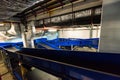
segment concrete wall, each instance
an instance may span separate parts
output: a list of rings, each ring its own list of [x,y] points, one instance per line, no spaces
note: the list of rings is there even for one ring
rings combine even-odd
[[[103,0],[103,7],[102,22],[101,33],[100,42],[100,46],[99,51],[102,52],[118,53],[120,53],[120,43],[119,45],[120,41],[120,9],[119,11],[120,7],[120,0]]]

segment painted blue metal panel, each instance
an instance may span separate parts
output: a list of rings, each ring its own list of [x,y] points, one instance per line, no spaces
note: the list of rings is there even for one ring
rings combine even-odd
[[[53,40],[49,40],[40,38],[40,39],[35,40],[36,45],[40,43],[45,43],[52,47],[55,48],[53,47],[66,46],[72,46],[70,45],[77,46],[84,47],[84,46],[96,48],[97,49],[98,48],[99,38],[85,39],[75,39],[67,38],[69,39],[62,38],[58,38]],[[50,44],[51,45],[49,45],[49,44]]]
[[[0,47],[6,48],[15,47],[19,49],[22,47],[23,47],[23,43],[21,42],[15,42],[17,43],[9,42],[2,42],[1,44],[0,42]]]
[[[35,43],[43,42],[47,41],[47,38],[41,38],[33,40],[35,41]]]
[[[30,57],[24,56],[24,61],[26,57],[30,59],[31,59],[31,61],[26,63],[27,64],[34,66],[47,72],[49,72],[55,75],[63,77],[65,79],[66,79],[70,80],[71,78],[77,80],[86,80],[84,79],[91,80],[120,80],[120,77],[109,75],[107,74],[94,71],[88,70],[84,68],[79,68],[75,67],[62,64],[61,64],[54,62],[49,61],[45,61],[41,59],[33,59],[33,57]],[[45,63],[49,65],[48,67],[45,67],[47,66],[43,64]]]
[[[13,73],[17,79],[18,80],[22,80],[22,78],[15,70]]]
[[[68,80],[72,79],[77,80],[86,80],[84,79],[91,80],[120,80],[120,76],[115,76],[118,75],[120,75],[120,68],[119,70],[120,64],[120,54],[114,54],[102,53],[86,52],[68,51],[62,51],[50,50],[38,49],[34,49],[22,48],[20,52],[22,51],[22,53],[20,54],[18,54],[22,56],[23,57],[19,59],[25,64],[36,67],[43,70],[47,72],[63,78],[63,80],[65,79],[65,80],[69,79]],[[116,74],[116,75],[112,75],[112,74]],[[102,72],[99,71],[101,70]],[[101,69],[102,68],[104,69]]]

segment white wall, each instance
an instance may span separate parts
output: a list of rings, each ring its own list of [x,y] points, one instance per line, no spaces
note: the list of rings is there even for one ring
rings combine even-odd
[[[103,52],[116,53],[120,53],[120,0],[103,0],[103,4],[102,23],[101,32],[100,43],[99,52]]]
[[[88,28],[81,28],[79,29],[75,28],[73,29],[63,29],[59,31],[59,38],[82,38],[83,39],[90,38],[90,29]],[[96,27],[95,30],[92,30],[92,38],[99,38],[100,36],[100,27],[98,31]]]
[[[93,31],[92,34],[92,38],[100,38],[100,28],[96,29],[91,31]]]

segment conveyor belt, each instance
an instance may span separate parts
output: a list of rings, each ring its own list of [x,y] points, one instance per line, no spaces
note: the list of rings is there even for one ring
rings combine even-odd
[[[10,47],[8,48],[4,48],[7,50],[11,52],[15,52],[19,50],[14,47]]]
[[[55,49],[51,47],[42,43],[37,44],[39,45],[46,48],[46,49],[50,49],[54,50]]]
[[[19,62],[19,61],[28,66],[29,69],[32,65],[33,66],[39,69],[54,75],[66,79],[61,79],[64,80],[86,80],[86,78],[88,78],[87,80],[120,80],[120,54],[110,53],[104,53],[86,52],[69,51],[55,50],[38,49],[26,48],[22,48],[21,50],[16,52],[6,51],[4,52],[7,52],[10,58],[12,64],[11,64],[13,69],[17,67]]]
[[[59,62],[65,64],[73,65],[78,67],[82,67],[95,70],[101,71],[107,73],[118,75],[120,75],[120,57],[119,59],[120,55],[119,54],[115,54],[101,53],[88,52],[84,52],[68,51],[63,51],[51,50],[35,49],[26,49],[24,48],[20,51],[16,53],[20,54],[19,53],[23,55],[26,55],[38,58],[42,59],[41,58],[56,62]]]

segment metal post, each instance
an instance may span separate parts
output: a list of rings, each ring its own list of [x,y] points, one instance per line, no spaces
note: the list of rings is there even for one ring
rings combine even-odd
[[[99,32],[99,26],[97,26],[96,31],[97,29],[96,34],[96,38],[99,38],[98,34]]]
[[[26,33],[24,32],[22,32],[22,35],[23,45],[26,49],[28,45],[27,42]]]
[[[30,28],[31,26],[31,47],[34,48],[35,48],[34,42],[34,38],[35,28],[34,22],[32,20],[31,24]]]
[[[95,8],[91,9],[91,20],[90,33],[90,38],[92,38],[92,36],[93,30],[92,32],[93,26],[93,18],[95,13],[95,9],[93,9]]]
[[[23,47],[27,48],[26,47],[28,46],[27,41],[26,33],[25,30],[24,32],[25,28],[22,24],[21,27],[21,34],[23,43]]]
[[[61,46],[58,47],[61,49]]]
[[[93,25],[91,25],[89,29],[90,29],[90,37],[88,38],[92,38],[93,29],[92,31],[92,29]]]
[[[73,52],[73,45],[71,45],[71,49]]]

